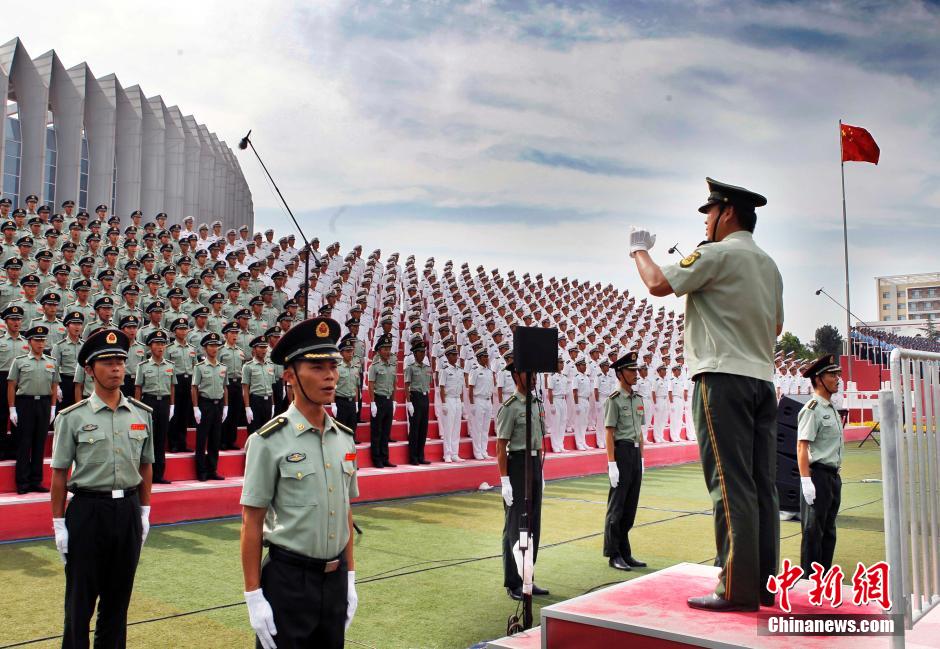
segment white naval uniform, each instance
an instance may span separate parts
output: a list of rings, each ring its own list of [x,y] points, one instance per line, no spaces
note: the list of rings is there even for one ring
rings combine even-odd
[[[643,401],[645,417],[644,418],[644,427],[642,434],[646,437],[648,431],[651,423],[654,412],[654,408],[651,395],[652,387],[652,382],[650,378],[638,377],[637,382],[634,387],[634,391],[642,397]]]
[[[446,360],[441,360],[438,378],[438,386],[444,390],[445,400],[436,411],[438,413],[439,431],[443,444],[444,462],[459,461],[459,443],[462,408],[462,394],[464,386],[464,377],[463,370],[459,367],[450,365]]]
[[[477,362],[468,377],[468,385],[473,387],[473,395],[474,401],[470,406],[469,414],[467,418],[470,437],[472,442],[474,457],[479,460],[490,458],[487,449],[490,427],[493,416],[493,403],[492,399],[495,389],[495,380],[493,371]]]
[[[568,417],[568,398],[571,393],[570,381],[563,373],[554,373],[547,376],[548,383],[547,388],[552,391],[552,403],[548,405],[549,411],[548,431],[550,438],[553,452],[559,453],[564,451],[564,440]]]
[[[679,377],[669,376],[669,390],[672,396],[669,411],[669,422],[670,440],[676,442],[681,440],[681,432],[683,428],[684,398],[684,380],[680,373]]]
[[[574,429],[576,446],[578,450],[586,450],[590,448],[586,440],[586,434],[591,396],[593,392],[593,385],[589,376],[583,372],[575,372],[572,389],[577,390],[578,402],[575,406]]]
[[[653,430],[654,442],[660,443],[665,441],[664,437],[664,433],[667,423],[669,414],[668,391],[668,378],[658,376],[658,374],[652,381],[652,393],[655,394],[654,413]]]
[[[685,374],[682,378],[684,389],[686,390],[687,396],[684,402],[684,410],[686,439],[689,441],[696,441],[697,439],[692,411],[692,397],[694,386],[693,381]]]

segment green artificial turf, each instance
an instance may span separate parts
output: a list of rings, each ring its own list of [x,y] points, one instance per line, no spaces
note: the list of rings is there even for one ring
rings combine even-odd
[[[356,542],[359,611],[347,635],[348,646],[386,648],[460,648],[505,635],[507,618],[518,610],[503,590],[500,551],[502,508],[499,490],[356,506],[353,513],[364,533]],[[539,606],[565,600],[606,585],[686,561],[712,564],[714,552],[710,505],[698,463],[646,471],[636,525],[631,537],[635,556],[649,562],[649,568],[626,574],[609,568],[602,554],[602,530],[608,486],[606,475],[549,482],[544,500],[542,545],[535,580],[552,591],[550,597],[536,598],[536,621]],[[141,559],[129,615],[128,646],[149,648],[186,647],[223,648],[251,646],[252,637],[243,600],[238,541],[239,521],[229,520],[153,528]],[[0,545],[0,590],[3,594],[4,625],[0,626],[0,648],[61,633],[64,577],[52,540]],[[863,478],[880,478],[879,452],[870,444],[864,450],[847,449],[836,561],[850,576],[856,560],[868,564],[884,558],[881,483],[862,483]],[[799,563],[799,522],[781,522],[781,555]],[[38,648],[59,646],[59,638],[23,645]]]

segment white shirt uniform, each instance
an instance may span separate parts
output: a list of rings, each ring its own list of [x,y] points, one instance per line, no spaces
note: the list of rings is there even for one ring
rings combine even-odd
[[[489,456],[487,448],[490,426],[493,416],[493,403],[492,399],[495,389],[495,377],[493,371],[477,362],[468,375],[468,385],[473,387],[473,395],[474,401],[467,419],[475,459],[485,459]]]

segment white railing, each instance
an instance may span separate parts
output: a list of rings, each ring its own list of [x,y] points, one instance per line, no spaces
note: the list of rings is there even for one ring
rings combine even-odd
[[[908,629],[940,602],[940,489],[940,437],[937,430],[940,417],[940,354],[901,349],[894,349],[890,356],[891,388],[880,393],[881,439],[886,554],[890,568],[889,587],[895,613],[903,614]],[[903,646],[903,637],[895,636],[895,646]]]

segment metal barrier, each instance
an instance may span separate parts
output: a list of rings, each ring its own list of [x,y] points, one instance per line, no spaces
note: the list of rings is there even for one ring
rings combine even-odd
[[[880,392],[881,436],[886,556],[890,568],[889,587],[895,613],[903,614],[907,630],[940,602],[940,490],[940,436],[937,431],[940,415],[940,354],[894,348],[890,357],[892,390]],[[895,636],[895,646],[903,646],[903,636]]]

